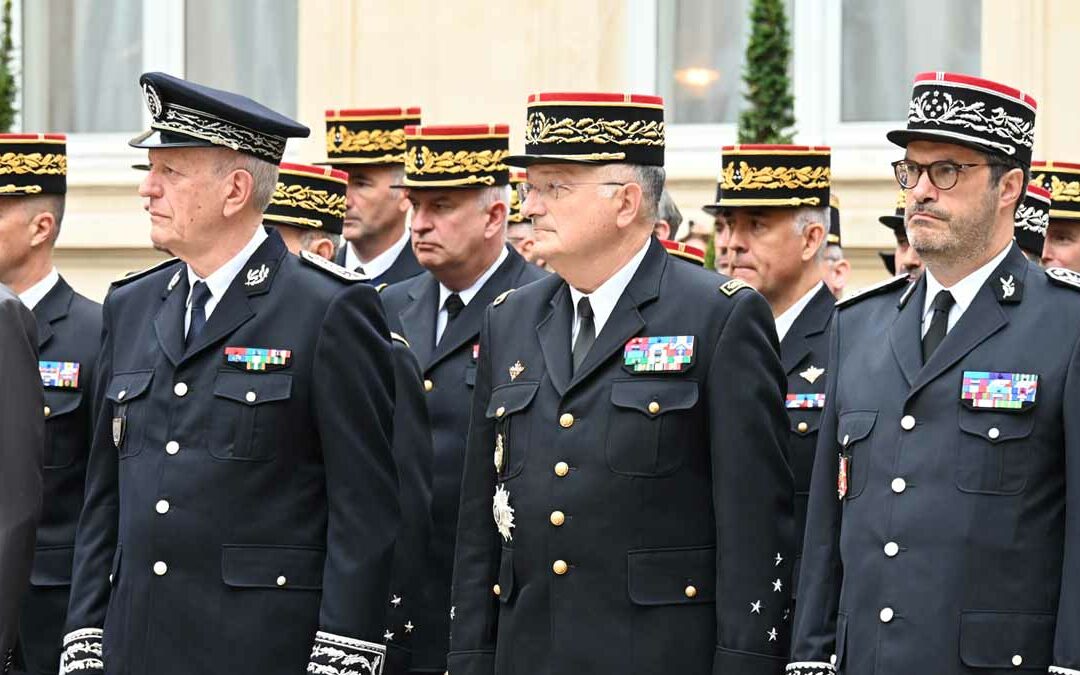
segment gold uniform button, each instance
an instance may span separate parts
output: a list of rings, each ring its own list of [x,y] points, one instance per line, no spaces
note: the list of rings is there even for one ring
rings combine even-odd
[[[501,406],[496,410],[495,414],[496,418],[500,418],[504,416],[505,414],[505,406]]]
[[[698,591],[694,585],[688,585],[684,590],[685,596],[690,599],[695,598],[698,593]]]
[[[562,560],[556,560],[553,564],[552,569],[555,574],[561,576],[567,573],[569,568],[567,563]]]
[[[501,587],[498,583],[493,586],[493,591],[494,595],[499,596],[501,596]]]
[[[429,379],[425,379],[423,384],[425,392],[431,392],[434,386],[433,382]]]
[[[49,417],[51,414],[51,408],[48,406],[44,406],[43,411],[45,417]]]
[[[564,477],[568,475],[569,471],[569,465],[565,462],[559,462],[555,465],[554,470],[555,474],[559,477]]]
[[[556,510],[551,513],[550,517],[550,521],[552,525],[558,527],[562,526],[565,522],[565,514],[561,511]]]
[[[655,401],[649,402],[648,408],[649,412],[654,415],[660,412],[661,407],[659,403]]]
[[[559,417],[559,424],[564,428],[569,428],[573,426],[575,419],[573,415],[569,413],[565,413]]]
[[[805,433],[808,429],[808,424],[804,421],[798,423],[797,428],[798,432],[803,433]]]
[[[283,575],[277,577],[276,581],[276,585],[280,587],[284,587],[287,583],[287,578]]]

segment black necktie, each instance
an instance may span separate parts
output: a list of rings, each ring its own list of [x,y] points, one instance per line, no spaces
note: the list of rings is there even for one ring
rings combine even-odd
[[[353,271],[357,273],[362,275],[365,274],[363,267],[361,265],[357,265],[354,269]]]
[[[448,316],[447,327],[458,316],[465,306],[465,304],[461,298],[457,293],[452,293],[447,298],[444,305]]]
[[[185,346],[190,345],[205,326],[206,322],[206,317],[205,308],[208,301],[211,297],[211,293],[206,283],[202,281],[196,281],[192,288],[191,301],[191,311],[190,322],[185,342]]]
[[[573,346],[572,354],[574,371],[576,372],[584,360],[595,340],[595,333],[594,314],[588,297],[583,297],[578,301],[577,310],[579,321],[579,326],[576,340]]]
[[[923,362],[927,362],[932,354],[942,342],[947,332],[948,320],[948,314],[955,302],[950,292],[946,290],[940,290],[932,303],[932,315],[930,325],[923,339],[922,344]]]

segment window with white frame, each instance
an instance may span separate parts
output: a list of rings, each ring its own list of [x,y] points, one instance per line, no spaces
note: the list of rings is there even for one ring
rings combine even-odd
[[[298,0],[25,0],[20,4],[22,89],[20,106],[23,130],[62,132],[77,135],[135,133],[144,128],[145,107],[137,80],[142,71],[161,70],[205,84],[245,94],[286,115],[296,114]]]

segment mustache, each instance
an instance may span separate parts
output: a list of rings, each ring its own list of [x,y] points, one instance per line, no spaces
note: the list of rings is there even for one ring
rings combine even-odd
[[[937,208],[929,204],[916,204],[906,209],[906,217],[909,221],[913,216],[921,214],[926,214],[942,220],[947,221],[951,219],[950,214],[946,211]]]

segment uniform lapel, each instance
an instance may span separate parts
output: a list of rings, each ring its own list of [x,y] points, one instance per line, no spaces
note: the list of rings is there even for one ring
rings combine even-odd
[[[187,297],[190,290],[185,265],[179,265],[161,294],[164,300],[154,320],[154,327],[161,349],[175,368],[184,356],[184,322]]]
[[[565,393],[572,377],[571,343],[572,319],[573,311],[569,288],[570,287],[564,282],[558,285],[550,301],[551,312],[537,325],[536,331],[543,355],[545,366],[554,387],[562,398]]]
[[[925,277],[920,277],[901,297],[898,314],[888,332],[888,340],[893,353],[909,386],[914,382],[922,367],[921,325],[922,311],[926,290]]]
[[[54,334],[51,324],[67,316],[74,292],[61,276],[56,283],[34,308],[33,313],[37,322],[39,351],[44,347]]]
[[[661,281],[668,255],[657,240],[653,239],[641,264],[619,299],[612,313],[598,335],[595,342],[570,383],[571,389],[603,364],[616,351],[622,349],[627,341],[638,334],[646,323],[639,310],[641,306],[657,298]]]
[[[786,374],[790,374],[802,361],[810,351],[806,338],[817,335],[825,331],[835,307],[835,298],[827,286],[822,283],[819,289],[800,313],[790,328],[781,344],[782,363]]]
[[[409,292],[410,304],[400,312],[399,317],[405,337],[409,342],[423,370],[427,371],[434,348],[435,329],[439,298],[439,282],[429,273],[420,279],[419,283],[412,284]]]
[[[917,376],[908,397],[914,395],[924,386],[941,375],[988,338],[1006,326],[1009,321],[1002,304],[1017,304],[1022,297],[1023,285],[1028,267],[1028,262],[1016,245],[1011,243],[1011,250],[1004,260],[990,276],[973,301]],[[1003,298],[1000,290],[1003,279],[1008,279],[1012,290],[1007,297]]]
[[[429,367],[432,367],[466,343],[475,340],[479,334],[484,312],[497,295],[512,288],[512,284],[517,278],[525,260],[511,248],[508,256],[465,307],[452,324],[448,325],[432,356]]]

